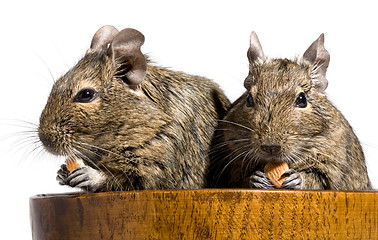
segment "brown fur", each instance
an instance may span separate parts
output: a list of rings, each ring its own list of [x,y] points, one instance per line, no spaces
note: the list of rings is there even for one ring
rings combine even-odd
[[[115,64],[112,55],[105,51],[90,50],[75,66],[55,83],[46,106],[41,116],[39,131],[41,139],[47,149],[55,154],[80,157],[93,169],[99,169],[107,178],[100,186],[92,190],[90,186],[85,188],[90,191],[100,191],[146,189],[184,189],[205,187],[205,175],[208,165],[208,151],[218,119],[222,117],[229,105],[229,101],[217,85],[208,79],[170,70],[150,64],[147,67],[145,78],[139,85],[126,86],[121,74],[125,72],[124,65]],[[78,91],[86,86],[97,89],[100,95],[91,103],[77,103],[72,100]]]
[[[210,178],[213,186],[222,187],[251,187],[251,177],[255,171],[261,171],[268,161],[284,161],[288,163],[290,168],[297,172],[302,180],[299,189],[365,190],[371,187],[361,146],[351,127],[341,113],[329,101],[320,88],[326,87],[326,82],[322,82],[323,85],[316,85],[316,72],[319,62],[312,63],[306,60],[271,59],[266,61],[261,49],[261,53],[254,51],[253,53],[260,56],[252,59],[250,54],[250,72],[245,83],[247,90],[240,98],[233,103],[227,115],[219,125],[216,133],[211,156],[212,160]],[[267,157],[261,146],[265,143],[273,143],[282,147],[278,156]],[[294,107],[299,92],[304,92],[307,98],[307,108]],[[247,107],[247,97],[250,92],[254,101],[254,107]]]

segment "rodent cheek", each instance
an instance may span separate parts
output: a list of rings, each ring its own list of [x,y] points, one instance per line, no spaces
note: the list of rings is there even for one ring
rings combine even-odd
[[[97,125],[101,124],[101,120],[100,122],[101,116],[100,105],[97,100],[96,102],[89,103],[85,104],[86,103],[78,104],[75,108],[75,114],[72,120],[72,122],[74,122],[73,126],[76,126],[77,128],[75,132],[83,133],[92,131]]]
[[[98,98],[93,101],[94,102],[84,103],[76,103],[76,112],[81,113],[87,117],[89,117],[89,118],[95,114],[98,114],[99,110],[101,106],[101,100],[102,99]]]
[[[306,108],[300,109],[296,109],[294,122],[296,126],[294,127],[295,131],[293,131],[299,134],[306,135],[310,137],[321,133],[325,130],[325,126],[324,123],[325,121],[322,115],[317,112],[311,105],[310,103]]]

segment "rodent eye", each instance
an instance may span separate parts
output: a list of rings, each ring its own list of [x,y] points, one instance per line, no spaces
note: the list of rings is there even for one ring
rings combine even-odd
[[[251,93],[248,93],[247,99],[247,103],[246,106],[249,107],[254,107],[254,101]]]
[[[91,88],[86,88],[81,90],[80,90],[77,94],[74,99],[74,102],[87,103],[91,102],[95,99],[97,98],[98,92]]]
[[[295,102],[295,106],[299,108],[306,108],[307,106],[307,100],[305,95],[302,91],[301,94],[300,92]]]

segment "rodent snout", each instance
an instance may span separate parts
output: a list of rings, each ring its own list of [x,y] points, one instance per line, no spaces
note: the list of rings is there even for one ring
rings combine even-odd
[[[45,147],[45,148],[49,150],[53,149],[53,143],[50,137],[49,137],[44,133],[40,130],[39,129],[38,135],[40,140]]]
[[[61,155],[64,151],[65,145],[65,140],[64,139],[59,132],[54,131],[41,125],[40,126],[38,130],[38,134],[39,138],[45,149],[46,150],[51,153],[55,155]]]
[[[261,150],[265,151],[264,152],[274,156],[276,156],[280,153],[281,149],[281,145],[277,144],[262,144],[261,146]]]

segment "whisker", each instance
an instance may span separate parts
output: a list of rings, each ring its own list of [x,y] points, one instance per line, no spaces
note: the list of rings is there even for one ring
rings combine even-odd
[[[216,181],[216,184],[218,184],[220,178],[223,174],[225,170],[241,156],[249,151],[249,150],[249,149],[242,152],[229,161],[215,177]],[[228,159],[228,157],[229,157],[235,153],[235,150],[234,152],[229,154],[229,155],[224,158],[224,159]]]
[[[101,170],[89,157],[83,154],[78,150],[76,149],[72,149],[71,154],[72,152],[75,157],[81,158],[97,168],[97,170]],[[78,145],[75,145],[74,148],[80,148],[82,150],[87,151],[91,153],[92,153],[97,156],[101,157],[103,156],[86,148]]]
[[[211,149],[210,152],[215,152],[222,148],[231,144],[238,143],[248,142],[251,140],[249,139],[235,139],[233,140],[225,141],[214,145]]]
[[[348,167],[346,162],[344,162],[337,158],[329,155],[330,154],[326,154],[315,149],[309,149],[302,147],[300,147],[300,149],[309,153],[313,153],[327,157],[332,162],[323,162],[321,161],[317,158],[308,154],[305,154],[306,157],[312,160],[318,164],[320,166],[325,167],[323,168],[328,168],[330,163],[333,165],[337,165],[345,167]],[[303,159],[302,162],[304,162],[305,163]],[[337,149],[334,150],[337,151]]]
[[[130,160],[130,159],[123,156],[119,154],[103,148],[96,146],[80,142],[77,142],[77,144],[81,144],[88,147],[97,149],[101,151],[103,151],[107,153],[109,153],[115,156],[128,161],[129,162],[136,163]]]
[[[83,154],[79,151],[75,149],[72,149],[71,154],[76,157],[79,158],[80,158],[90,163],[98,169],[96,170],[100,170],[98,171],[104,172],[101,168],[94,163],[91,159]],[[112,182],[120,184],[117,181],[117,179],[111,171],[105,166],[101,164],[103,167],[109,174],[113,180]],[[76,147],[78,147],[84,149],[82,150],[90,151],[90,150],[83,148],[79,146]]]
[[[54,83],[56,82],[56,80],[50,68],[46,62],[44,60],[39,54],[35,53],[36,55],[44,65],[48,71]]]
[[[109,153],[121,158],[122,159],[129,160],[127,161],[132,162],[131,160],[121,155],[115,153],[111,151],[101,148],[97,146],[92,145],[80,142],[75,142],[75,146],[84,150],[92,153],[100,157],[102,157],[102,155],[89,149],[84,147],[85,146]],[[104,164],[100,163],[100,164],[112,177],[115,185],[116,183],[121,191],[123,188],[121,184],[120,184],[118,180],[114,175]],[[90,159],[86,156],[82,154],[78,151],[80,153],[80,157],[84,158],[85,159],[89,162],[93,164],[95,166],[101,171],[100,167],[96,164]],[[132,188],[135,190],[131,183],[131,181],[126,173],[122,170],[121,170],[129,182]],[[82,145],[84,146],[80,146],[80,144]]]
[[[253,132],[253,129],[250,128],[241,124],[233,122],[226,120],[219,120],[217,121],[222,122],[232,124],[236,126],[238,126],[242,128],[246,129],[252,132]]]
[[[257,159],[256,155],[257,155],[258,150],[256,149],[249,149],[251,150],[247,153],[245,158],[249,155],[251,154],[251,157],[248,158],[248,163],[244,171],[242,176],[243,176],[244,179],[246,175],[246,174],[250,173],[250,169],[254,169],[256,167],[256,163],[258,163],[253,159]]]
[[[361,145],[369,147],[374,149],[378,149],[378,145],[376,144],[375,144],[368,142],[362,141],[360,140]]]

